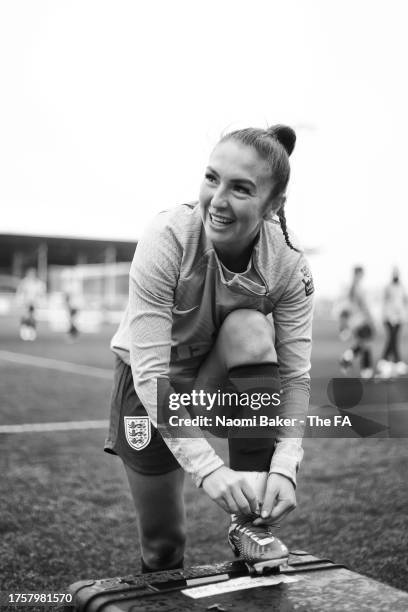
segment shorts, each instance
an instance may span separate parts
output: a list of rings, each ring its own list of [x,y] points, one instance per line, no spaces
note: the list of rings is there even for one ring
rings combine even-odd
[[[356,338],[359,339],[364,340],[368,340],[372,339],[374,335],[372,327],[367,323],[365,323],[355,328],[354,333]]]
[[[111,404],[110,426],[108,436],[105,441],[104,449],[107,453],[118,455],[127,466],[139,473],[149,475],[156,475],[168,473],[181,467],[177,460],[167,446],[158,430],[152,424],[146,410],[136,392],[134,387],[131,367],[116,356]],[[125,432],[125,422],[128,429]],[[140,417],[144,418],[135,420]]]
[[[153,426],[146,410],[136,392],[134,387],[131,367],[116,356],[111,406],[111,412],[109,433],[104,446],[105,452],[119,456],[126,465],[136,472],[147,475],[159,475],[173,471],[181,467],[177,460],[169,449],[158,429]],[[210,430],[217,437],[228,438],[230,464],[231,468],[236,470],[263,471],[269,467],[276,442],[272,428],[268,428],[268,436],[256,437],[252,436],[244,437],[234,435],[234,428],[227,426],[218,426],[217,432]],[[218,410],[227,417],[233,416],[232,408],[215,404],[213,410]],[[171,381],[173,387],[180,392],[183,380],[179,378]],[[250,407],[244,406],[241,417],[249,416],[244,413]],[[280,390],[280,381],[278,377],[274,382]]]

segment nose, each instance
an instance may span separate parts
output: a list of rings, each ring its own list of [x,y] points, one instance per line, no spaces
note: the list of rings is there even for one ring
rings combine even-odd
[[[224,188],[223,188],[220,184],[214,193],[211,199],[211,208],[216,209],[224,209],[228,206],[228,201],[226,193]]]

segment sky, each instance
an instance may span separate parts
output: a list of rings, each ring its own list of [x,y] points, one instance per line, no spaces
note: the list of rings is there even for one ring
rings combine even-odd
[[[389,278],[392,265],[398,265],[408,286],[408,249],[406,236],[408,104],[406,14],[408,10],[405,0],[282,0],[194,0],[94,0],[4,0],[0,6],[0,232],[76,236],[137,240],[156,212],[196,198],[208,156],[221,135],[234,128],[285,123],[297,129],[298,142],[291,158],[292,174],[286,207],[287,222],[307,248],[317,250],[309,257],[319,295],[335,295],[349,279],[352,265],[365,265],[367,287],[381,287]]]

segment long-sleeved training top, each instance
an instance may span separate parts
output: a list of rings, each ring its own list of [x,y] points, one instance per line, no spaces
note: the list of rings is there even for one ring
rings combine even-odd
[[[228,314],[236,309],[247,308],[257,310],[273,318],[276,348],[282,384],[282,413],[289,413],[294,405],[298,414],[306,415],[309,399],[309,391],[313,294],[313,281],[305,256],[289,248],[278,224],[272,221],[263,221],[247,270],[241,273],[230,272],[222,265],[210,240],[206,237],[198,203],[190,203],[159,213],[138,243],[130,271],[129,302],[119,327],[111,342],[111,349],[125,362],[131,365],[135,389],[153,424],[157,427],[157,379],[171,378],[181,374],[194,377],[204,357],[211,350],[221,325]],[[184,470],[191,474],[197,486],[201,485],[203,478],[222,465],[223,461],[204,437],[186,438],[164,437],[165,441]],[[282,474],[296,483],[296,473],[303,455],[301,439],[289,436],[277,440],[270,471]]]

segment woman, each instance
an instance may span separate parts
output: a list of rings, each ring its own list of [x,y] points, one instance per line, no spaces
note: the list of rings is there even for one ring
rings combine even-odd
[[[295,507],[296,473],[302,457],[301,424],[277,431],[275,438],[264,436],[260,441],[228,436],[230,467],[226,467],[199,429],[190,426],[185,438],[158,432],[158,395],[170,398],[180,377],[195,379],[194,389],[225,388],[232,384],[242,392],[256,388],[281,393],[281,414],[305,417],[309,396],[313,280],[303,254],[293,246],[287,230],[284,208],[290,171],[289,158],[297,139],[293,130],[283,125],[265,130],[249,128],[225,135],[212,152],[202,184],[198,203],[182,205],[159,214],[139,242],[131,268],[129,305],[111,345],[117,356],[110,431],[104,449],[120,456],[124,462],[136,509],[141,546],[143,572],[182,567],[186,527],[182,489],[185,470],[213,501],[232,516],[229,538],[233,550],[250,560],[273,559],[279,562],[288,555],[286,547],[271,535],[270,527]]]
[[[353,276],[351,285],[348,293],[349,311],[348,323],[353,337],[353,346],[345,351],[340,360],[340,364],[345,374],[352,367],[355,357],[359,357],[360,361],[360,374],[362,378],[371,378],[374,372],[373,368],[372,343],[375,331],[375,323],[369,307],[363,285],[364,269],[360,266],[356,266],[353,270]]]
[[[408,373],[408,365],[401,359],[399,347],[399,338],[402,327],[406,319],[408,299],[403,286],[401,282],[398,269],[394,267],[391,282],[386,286],[383,297],[383,317],[386,334],[385,345],[382,358],[377,365],[378,372],[381,377],[387,378],[393,375],[404,375]]]

